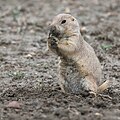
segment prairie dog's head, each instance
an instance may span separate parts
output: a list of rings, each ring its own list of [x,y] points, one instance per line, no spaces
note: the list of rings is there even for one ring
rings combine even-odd
[[[54,36],[59,38],[73,36],[71,35],[78,34],[78,36],[80,32],[79,29],[79,23],[77,21],[72,15],[68,14],[60,14],[56,16],[55,16],[51,24],[50,25],[50,35]]]

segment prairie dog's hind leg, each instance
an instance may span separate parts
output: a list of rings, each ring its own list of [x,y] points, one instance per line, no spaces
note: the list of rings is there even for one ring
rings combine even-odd
[[[87,76],[84,78],[82,78],[80,83],[81,89],[82,92],[80,92],[84,95],[90,95],[95,97],[97,92],[97,84],[96,83],[91,77]]]

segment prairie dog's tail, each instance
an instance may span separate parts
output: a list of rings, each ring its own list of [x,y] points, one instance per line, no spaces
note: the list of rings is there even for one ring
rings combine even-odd
[[[108,80],[106,80],[103,84],[98,87],[97,92],[98,93],[100,93],[107,89],[110,85],[110,81]]]

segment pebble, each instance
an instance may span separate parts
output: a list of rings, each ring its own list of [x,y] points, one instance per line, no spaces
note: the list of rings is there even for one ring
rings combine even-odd
[[[21,107],[19,102],[17,101],[13,101],[9,102],[6,106],[6,107],[11,108],[20,109]]]

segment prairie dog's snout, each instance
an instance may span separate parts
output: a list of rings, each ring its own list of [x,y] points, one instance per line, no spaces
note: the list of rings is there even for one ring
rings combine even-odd
[[[55,25],[51,25],[50,28],[49,36],[52,36],[59,37],[60,33],[60,31]]]
[[[56,26],[50,26],[50,32],[55,32],[56,30]]]

